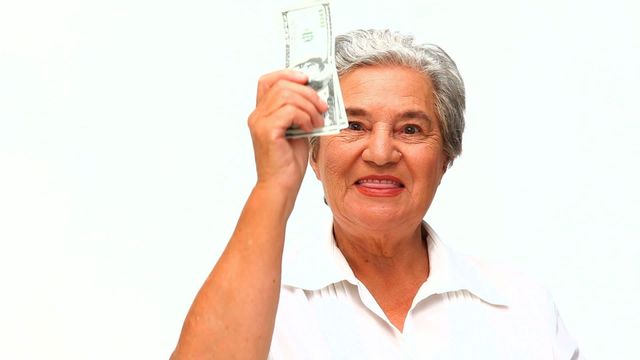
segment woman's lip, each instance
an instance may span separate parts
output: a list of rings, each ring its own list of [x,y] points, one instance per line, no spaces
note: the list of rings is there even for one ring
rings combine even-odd
[[[404,186],[398,178],[391,176],[371,175],[373,176],[368,176],[358,179],[355,184],[357,190],[364,195],[374,197],[390,197],[398,195],[404,190]]]
[[[356,184],[356,188],[361,194],[372,197],[390,197],[397,196],[405,190],[404,187],[392,186],[394,187],[379,188],[362,185]]]

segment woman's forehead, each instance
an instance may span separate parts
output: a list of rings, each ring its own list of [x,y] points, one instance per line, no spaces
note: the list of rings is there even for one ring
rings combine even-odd
[[[354,70],[341,76],[340,81],[345,106],[348,114],[365,116],[374,113],[382,112],[401,113],[408,113],[408,115],[425,114],[427,118],[435,118],[435,105],[433,89],[430,79],[414,69],[398,66],[366,66]]]

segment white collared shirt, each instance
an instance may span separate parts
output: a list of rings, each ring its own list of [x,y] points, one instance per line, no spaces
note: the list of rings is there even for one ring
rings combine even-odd
[[[441,241],[433,230],[425,223],[428,233],[427,244],[430,266],[429,278],[419,289],[406,318],[403,333],[394,327],[366,287],[356,278],[330,233],[307,242],[302,251],[287,254],[283,263],[282,287],[269,359],[519,359],[580,359],[577,344],[567,333],[549,293],[538,285],[509,271],[489,266],[454,252]]]

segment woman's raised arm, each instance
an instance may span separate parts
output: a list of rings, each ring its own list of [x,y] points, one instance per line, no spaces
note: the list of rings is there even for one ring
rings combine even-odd
[[[248,120],[254,148],[257,174],[257,182],[245,205],[233,234],[226,248],[198,293],[186,317],[179,340],[171,359],[217,358],[222,359],[267,359],[272,336],[280,290],[282,257],[286,224],[291,212],[307,166],[309,145],[307,139],[285,139],[285,130],[293,125],[308,131],[323,124],[323,112],[327,110],[327,106],[310,87],[303,85],[308,81],[304,74],[288,69],[264,75],[259,81],[256,108]]]

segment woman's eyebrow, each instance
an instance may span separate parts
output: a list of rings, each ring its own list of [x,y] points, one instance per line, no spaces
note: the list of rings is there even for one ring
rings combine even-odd
[[[345,109],[346,111],[347,116],[352,116],[356,117],[359,116],[364,117],[368,115],[368,112],[365,110],[361,108],[348,107]]]
[[[423,120],[431,124],[432,120],[427,113],[421,110],[411,110],[400,113],[395,119],[418,119]],[[347,116],[352,117],[367,117],[369,114],[365,109],[356,107],[346,107],[346,112]]]
[[[410,111],[406,111],[401,114],[397,118],[404,119],[421,119],[431,123],[432,119],[423,111],[419,110],[414,110]]]

